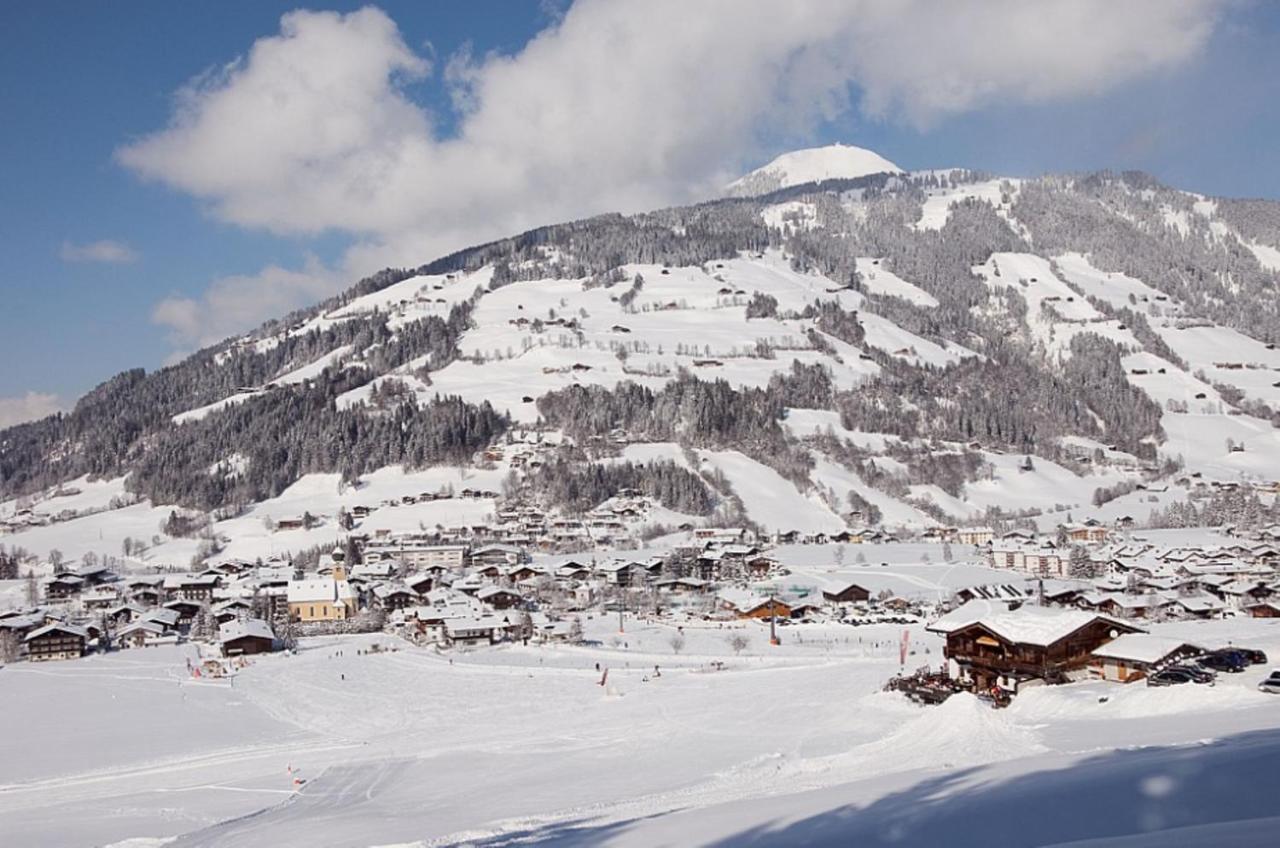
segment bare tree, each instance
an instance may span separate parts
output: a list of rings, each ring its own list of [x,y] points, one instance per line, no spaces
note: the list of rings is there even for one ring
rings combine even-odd
[[[686,642],[685,636],[681,633],[677,632],[670,637],[669,642],[674,654],[679,654],[685,646]]]
[[[727,643],[737,656],[750,645],[750,639],[744,633],[736,632],[727,637]]]

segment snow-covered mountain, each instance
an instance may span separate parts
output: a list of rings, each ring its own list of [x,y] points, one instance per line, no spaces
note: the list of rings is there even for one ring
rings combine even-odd
[[[127,371],[87,394],[72,412],[0,432],[0,523],[12,544],[75,555],[153,536],[159,553],[183,562],[200,548],[192,535],[155,533],[177,507],[207,512],[233,554],[308,547],[338,538],[336,523],[269,533],[263,522],[451,488],[476,490],[473,499],[427,500],[379,514],[367,530],[406,530],[498,520],[506,493],[580,515],[624,489],[649,496],[648,532],[683,523],[752,520],[767,529],[825,533],[856,524],[907,526],[1025,517],[1049,527],[1068,518],[1135,516],[1166,509],[1209,481],[1280,481],[1280,278],[1280,203],[1207,198],[1168,188],[1141,174],[1005,179],[964,171],[903,172],[869,151],[840,147],[787,154],[762,170],[787,188],[640,215],[612,215],[542,228],[406,270],[386,270],[333,299],[155,372]]]
[[[873,151],[851,145],[833,144],[827,146],[791,151],[777,157],[767,164],[735,180],[725,188],[729,196],[755,196],[798,185],[836,179],[852,179],[878,173],[902,173],[899,167]]]

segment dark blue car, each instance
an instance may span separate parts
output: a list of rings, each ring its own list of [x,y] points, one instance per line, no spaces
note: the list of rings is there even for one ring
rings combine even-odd
[[[1200,666],[1219,672],[1238,673],[1245,671],[1250,664],[1247,656],[1240,651],[1225,649],[1226,650],[1215,651],[1200,657],[1197,661]]]

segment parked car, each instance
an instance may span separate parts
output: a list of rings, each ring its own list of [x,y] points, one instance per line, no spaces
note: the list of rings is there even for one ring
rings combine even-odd
[[[1270,672],[1269,676],[1258,683],[1257,688],[1262,692],[1272,694],[1280,694],[1280,669],[1275,669]]]
[[[1172,669],[1165,669],[1150,675],[1146,678],[1148,686],[1154,686],[1158,687],[1183,684],[1193,682],[1192,675],[1184,671]]]
[[[1188,674],[1195,683],[1212,685],[1216,679],[1216,673],[1210,670],[1190,665],[1178,664],[1169,666],[1168,665],[1167,670],[1176,671]]]
[[[1231,649],[1245,656],[1249,663],[1255,665],[1260,665],[1268,663],[1267,655],[1263,651],[1255,649],[1240,647]]]
[[[1249,663],[1242,654],[1234,651],[1216,651],[1197,658],[1197,663],[1201,666],[1218,672],[1239,673],[1243,672]]]

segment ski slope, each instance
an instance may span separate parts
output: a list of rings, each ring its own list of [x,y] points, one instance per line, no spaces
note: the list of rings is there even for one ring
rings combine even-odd
[[[256,658],[234,681],[194,681],[185,675],[186,648],[155,648],[78,661],[1,669],[0,707],[25,733],[8,738],[0,820],[14,845],[221,846],[544,844],[605,845],[990,844],[992,816],[1014,816],[1020,845],[1139,835],[1168,828],[1244,828],[1248,820],[1280,816],[1269,775],[1280,744],[1273,698],[1252,690],[1260,669],[1224,678],[1217,686],[1162,689],[1088,682],[1025,693],[1006,711],[992,711],[961,695],[939,708],[920,708],[878,688],[898,667],[899,626],[792,625],[781,628],[782,646],[769,647],[767,622],[686,622],[684,649],[672,651],[674,627],[627,616],[623,634],[612,616],[584,621],[590,645],[486,648],[440,656],[384,635],[304,640],[299,654]],[[1159,625],[1163,634],[1250,644],[1273,653],[1280,649],[1280,630],[1270,622],[1240,619],[1218,623]],[[845,572],[894,572],[925,584],[942,584],[970,565],[847,565]],[[940,642],[914,625],[909,630],[909,664],[938,663]],[[740,656],[729,648],[727,636],[738,631],[749,638]],[[609,668],[608,686],[600,687],[596,663]]]

